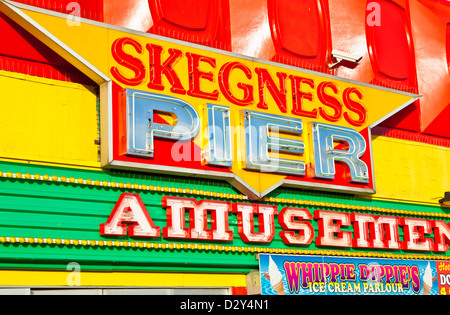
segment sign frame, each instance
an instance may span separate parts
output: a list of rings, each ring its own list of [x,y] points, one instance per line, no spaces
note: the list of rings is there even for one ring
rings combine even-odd
[[[170,44],[182,45],[188,49],[193,48],[220,55],[260,64],[266,66],[275,67],[281,70],[292,71],[299,71],[307,75],[312,75],[319,76],[323,78],[351,84],[362,87],[373,88],[382,91],[386,91],[411,97],[410,100],[368,126],[366,132],[368,158],[371,162],[369,168],[372,187],[368,188],[351,187],[311,181],[309,182],[290,179],[288,176],[263,191],[259,192],[250,185],[243,179],[233,172],[216,171],[197,169],[191,169],[183,167],[158,165],[138,163],[114,159],[114,149],[115,143],[110,139],[114,139],[113,116],[113,103],[108,103],[106,108],[102,105],[102,112],[107,112],[108,119],[107,124],[102,123],[102,130],[107,130],[108,143],[102,142],[102,153],[107,152],[107,154],[102,154],[102,166],[106,168],[120,169],[131,171],[143,171],[169,175],[196,177],[213,179],[214,180],[224,180],[244,194],[251,200],[259,200],[279,187],[302,188],[307,188],[317,190],[324,190],[334,192],[347,192],[368,195],[376,193],[376,184],[374,176],[373,153],[371,129],[419,99],[421,96],[407,92],[401,91],[335,76],[310,70],[251,57],[196,44],[169,38],[162,38],[156,35],[138,32],[115,26],[107,25],[106,27],[142,36],[150,40],[154,39],[160,41]]]

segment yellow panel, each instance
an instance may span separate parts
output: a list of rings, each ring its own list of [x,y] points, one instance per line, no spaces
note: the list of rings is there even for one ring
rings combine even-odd
[[[98,139],[97,100],[94,88],[77,84],[41,78],[20,74],[0,71],[0,85],[3,91],[0,112],[2,119],[0,126],[0,158],[63,164],[70,164],[79,166],[98,167],[98,146],[94,141]]]
[[[75,278],[73,272],[41,271],[18,271],[4,270],[0,272],[0,286],[67,286],[74,283],[75,279],[79,280],[79,286],[118,286],[123,287],[127,286],[140,287],[246,287],[246,276],[237,274],[188,274],[166,273],[150,273],[100,272],[84,272],[79,273],[79,278]]]
[[[373,137],[373,153],[377,194],[372,197],[377,198],[391,199],[424,203],[438,204],[438,200],[443,197],[445,191],[450,191],[450,148],[409,141],[383,137]]]

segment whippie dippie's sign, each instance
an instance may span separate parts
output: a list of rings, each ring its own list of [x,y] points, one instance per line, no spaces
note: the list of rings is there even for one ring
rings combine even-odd
[[[125,193],[121,195],[107,221],[100,225],[100,234],[104,236],[128,236],[138,238],[157,238],[230,243],[238,236],[245,243],[270,244],[275,237],[280,237],[284,244],[291,246],[308,246],[313,243],[319,247],[350,248],[431,252],[448,252],[450,243],[450,225],[444,221],[416,218],[331,211],[317,209],[311,213],[308,209],[289,207],[279,208],[273,205],[239,202],[233,203],[225,201],[207,200],[167,196],[162,197],[162,207],[166,212],[166,227],[155,226],[149,212],[138,194]],[[231,229],[229,222],[233,215],[237,225],[237,234]],[[282,230],[276,236],[276,220]]]
[[[359,295],[363,294],[392,295],[448,295],[445,279],[449,277],[448,262],[407,260],[373,259],[357,258],[297,256],[273,255],[260,254],[259,258],[260,266],[261,290],[262,295]]]
[[[65,19],[33,13],[34,18],[78,54],[113,81],[109,102],[102,101],[102,163],[104,167],[146,171],[226,180],[251,199],[261,198],[280,186],[306,187],[363,193],[375,193],[372,157],[370,128],[416,100],[416,95],[346,80],[333,76],[255,59],[231,53],[124,29],[82,21],[78,27],[67,27]]]

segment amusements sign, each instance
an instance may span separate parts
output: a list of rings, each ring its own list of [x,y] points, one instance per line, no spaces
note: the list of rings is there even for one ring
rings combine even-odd
[[[415,260],[400,260],[332,257],[324,257],[273,255],[260,254],[259,259],[260,267],[261,289],[262,295],[440,295],[450,294],[450,262]]]

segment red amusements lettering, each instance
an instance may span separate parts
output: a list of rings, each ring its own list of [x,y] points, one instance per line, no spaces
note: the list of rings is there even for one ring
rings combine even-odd
[[[384,215],[377,216],[369,214],[357,213],[351,213],[351,220],[353,224],[354,236],[352,247],[365,248],[373,248],[386,249],[399,250],[403,248],[402,241],[400,243],[398,225],[399,227],[399,218],[390,216],[382,216]]]
[[[238,223],[238,233],[244,242],[266,243],[270,243],[273,239],[275,235],[274,217],[278,212],[276,206],[242,203],[235,203],[233,206],[233,213],[237,213]],[[259,231],[255,231],[255,217],[258,221]]]
[[[342,231],[340,227],[351,226],[350,214],[338,212],[321,210],[314,210],[314,217],[318,222],[319,231],[319,235],[316,239],[316,245],[320,246],[343,247],[351,247],[352,241],[352,233],[347,231],[347,232]]]
[[[431,224],[432,225],[433,233],[435,237],[435,246],[434,251],[439,252],[447,252],[449,249],[448,244],[450,244],[450,226],[446,222],[439,220],[433,220]]]
[[[166,196],[162,198],[162,207],[166,209],[167,213],[167,226],[163,228],[163,238],[191,239],[204,240],[229,241],[233,240],[233,231],[229,230],[228,214],[231,210],[231,203],[227,202],[207,200],[198,201],[194,199],[190,198],[170,197]],[[189,218],[190,226],[186,228],[185,219],[186,210],[189,212]],[[207,228],[208,222],[207,217],[210,212],[213,223],[210,229]]]
[[[124,193],[119,198],[106,223],[100,224],[100,235],[121,236],[129,235],[131,237],[161,237],[160,228],[155,226],[139,194]]]
[[[400,223],[403,227],[405,241],[404,244],[404,249],[410,250],[431,251],[434,249],[433,239],[429,238],[425,238],[426,234],[432,234],[431,221],[426,219],[410,218],[401,218]]]
[[[300,245],[307,245],[311,243],[314,238],[314,228],[309,221],[313,220],[313,217],[310,212],[306,209],[295,208],[289,207],[285,207],[279,214],[279,222],[283,230],[279,234],[285,244]]]
[[[309,210],[303,208],[285,207],[278,213],[277,206],[251,203],[232,203],[223,201],[207,200],[198,201],[192,198],[174,197],[164,196],[162,200],[162,207],[166,209],[167,226],[163,228],[163,239],[206,240],[222,242],[233,241],[233,232],[229,227],[229,216],[231,212],[237,215],[238,234],[245,243],[271,243],[275,236],[275,216],[278,216],[278,222],[282,229],[278,235],[287,246],[306,246],[312,243],[315,232],[311,222],[316,219],[318,236],[314,237],[316,246],[351,248],[374,248],[388,250],[425,251],[445,252],[449,250],[450,240],[450,224],[443,221],[414,218],[404,218],[382,215],[378,216],[361,213],[346,213],[337,211],[315,210],[312,216]],[[120,197],[106,223],[100,224],[100,235],[105,236],[124,236],[148,238],[161,237],[160,228],[155,226],[146,208],[138,194],[124,193]],[[400,241],[399,228],[403,228],[404,240]],[[189,211],[189,227],[186,226],[186,211]],[[344,231],[352,227],[354,231]],[[211,222],[210,229],[207,222]]]

